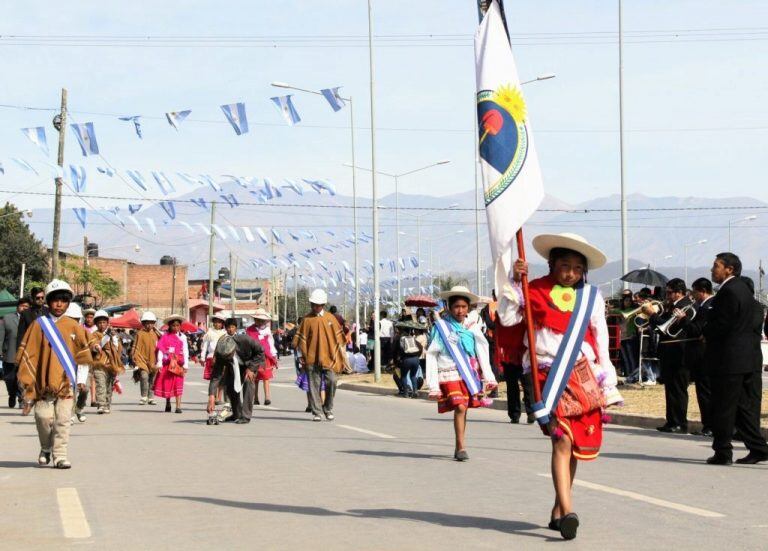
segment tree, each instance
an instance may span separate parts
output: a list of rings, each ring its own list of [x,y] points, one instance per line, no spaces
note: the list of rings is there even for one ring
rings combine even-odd
[[[62,277],[69,282],[72,287],[75,294],[84,297],[93,297],[95,306],[100,307],[110,299],[117,297],[121,294],[121,288],[119,282],[108,276],[98,268],[88,265],[84,265],[82,257],[72,257],[71,261],[63,263],[61,267],[62,271]]]
[[[281,326],[286,321],[295,322],[297,319],[293,292],[290,292],[285,295],[281,295],[277,297],[277,302],[279,322]],[[300,287],[296,293],[298,305],[298,317],[303,317],[310,311],[309,296],[309,290],[304,287]],[[284,318],[286,303],[287,299],[287,319]]]
[[[468,286],[469,282],[466,278],[455,278],[449,274],[445,276],[436,278],[434,284],[442,291],[448,291],[453,287],[459,285]]]
[[[23,220],[23,213],[9,202],[0,211],[0,288],[6,288],[13,294],[18,296],[20,290],[21,264],[25,264],[25,275],[26,281],[47,281],[49,274],[48,254],[42,242],[30,231],[29,227]]]

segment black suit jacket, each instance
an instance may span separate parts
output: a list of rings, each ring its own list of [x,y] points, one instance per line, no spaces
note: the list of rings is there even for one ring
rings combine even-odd
[[[683,330],[681,337],[687,339],[698,339],[687,342],[685,351],[686,357],[686,363],[692,370],[697,367],[704,368],[705,362],[705,345],[702,337],[712,309],[712,305],[714,298],[712,296],[702,304],[695,304],[696,316],[692,319],[686,317],[680,322],[682,326]]]
[[[680,342],[674,342],[667,344],[661,344],[667,341],[677,341],[679,337],[675,338],[671,337],[666,334],[660,334],[659,341],[659,352],[662,363],[663,369],[679,368],[680,369],[686,367],[687,359],[685,354],[686,348],[686,343]],[[665,308],[663,312],[655,315],[650,318],[650,323],[656,327],[666,322],[672,317],[672,313],[674,309],[681,309],[692,304],[692,301],[687,297],[682,297],[676,304],[672,305],[665,303]],[[677,330],[676,324],[672,324],[672,329]]]
[[[763,360],[761,344],[763,333],[763,324],[765,317],[765,313],[761,304],[757,300],[753,300],[753,338],[755,353],[753,368],[754,371],[758,372],[762,372]]]
[[[754,370],[755,360],[755,324],[756,314],[753,296],[746,284],[739,277],[734,277],[722,285],[720,289],[713,299],[708,321],[703,330],[706,341],[706,366],[711,375],[725,375],[746,373]]]

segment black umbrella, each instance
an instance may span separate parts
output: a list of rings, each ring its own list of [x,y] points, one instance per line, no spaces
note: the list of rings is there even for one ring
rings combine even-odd
[[[662,287],[670,280],[664,275],[656,271],[649,268],[644,268],[631,271],[620,278],[623,281],[631,283],[635,283],[653,287],[657,286]]]

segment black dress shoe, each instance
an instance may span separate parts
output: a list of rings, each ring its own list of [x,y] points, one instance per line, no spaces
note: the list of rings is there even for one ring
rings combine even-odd
[[[730,465],[733,463],[732,459],[728,457],[716,454],[706,460],[706,463],[710,465],[721,465],[725,466]]]
[[[232,423],[239,421],[240,419],[233,416],[229,416],[231,417],[227,417],[224,421],[225,423],[234,422]]]
[[[548,529],[555,531],[560,531],[560,518],[554,519],[555,518],[551,519],[548,525]]]
[[[520,420],[519,418],[511,418],[510,421],[510,423],[515,424],[519,424]]]
[[[683,434],[687,434],[687,428],[683,427],[679,425],[665,425],[657,428],[657,430],[664,433]]]
[[[14,395],[10,395],[8,398],[8,407],[11,408],[15,408],[16,404],[16,396]]]
[[[235,424],[246,424],[250,423],[250,419],[240,418],[235,421]]]
[[[736,460],[735,463],[740,464],[750,464],[748,465],[756,464],[761,462],[768,461],[768,454],[758,453],[750,451],[747,456]]]

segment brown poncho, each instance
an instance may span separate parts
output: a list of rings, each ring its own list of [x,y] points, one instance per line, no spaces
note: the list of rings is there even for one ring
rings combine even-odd
[[[156,347],[159,336],[155,329],[148,330],[142,329],[136,332],[131,356],[133,364],[140,369],[151,373],[157,371],[156,364]]]
[[[18,373],[18,381],[23,390],[25,400],[30,401],[40,400],[46,396],[54,396],[58,398],[68,398],[73,396],[71,384],[61,364],[44,335],[40,324],[35,322],[28,329],[17,351]],[[61,316],[55,323],[63,339],[73,356],[76,364],[87,365],[92,363],[90,345],[93,341],[91,336],[73,319]]]
[[[306,316],[300,326],[294,341],[298,346],[300,352],[306,362],[306,366],[319,366],[325,369],[331,369],[339,374],[344,366],[345,344],[342,329],[335,317],[327,311],[319,316],[312,314]]]
[[[100,353],[94,355],[94,360],[92,364],[93,368],[98,369],[102,369],[114,375],[122,374],[125,370],[121,360],[122,352],[122,344],[119,338],[115,344],[114,339],[110,336],[107,341],[102,347]],[[98,331],[94,331],[92,336],[96,343],[101,345],[103,339],[106,335]]]

